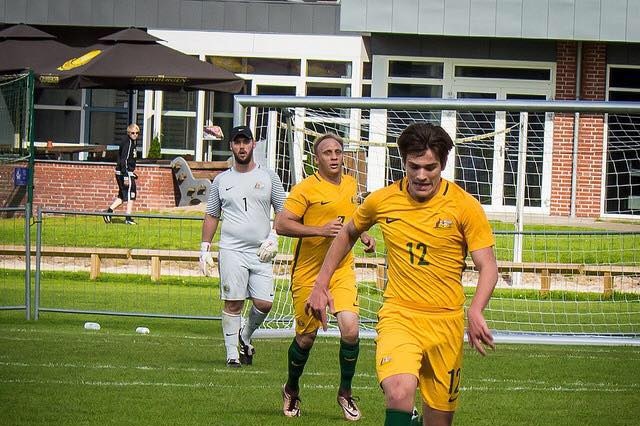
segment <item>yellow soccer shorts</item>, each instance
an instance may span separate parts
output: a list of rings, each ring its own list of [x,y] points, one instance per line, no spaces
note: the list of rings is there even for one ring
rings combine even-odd
[[[423,401],[431,408],[443,411],[455,411],[459,397],[464,333],[464,315],[462,309],[451,312],[426,312],[386,302],[379,312],[379,321],[377,326],[376,351],[376,370],[379,383],[391,376],[399,374],[410,374],[417,377]]]
[[[349,276],[330,281],[329,292],[333,298],[335,310],[334,315],[339,312],[346,311],[351,311],[359,316],[359,304],[357,286],[355,280],[355,276]],[[292,288],[293,304],[296,323],[296,334],[302,334],[313,333],[321,327],[321,322],[305,312],[305,304],[311,293],[313,285],[297,285],[293,283]]]

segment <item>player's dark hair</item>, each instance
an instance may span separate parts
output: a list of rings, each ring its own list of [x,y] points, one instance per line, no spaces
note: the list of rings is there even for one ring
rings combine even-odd
[[[399,137],[397,143],[403,163],[406,162],[407,154],[420,154],[429,149],[433,151],[442,166],[445,165],[449,153],[453,146],[453,141],[445,130],[440,126],[434,125],[430,123],[413,123],[406,128]]]
[[[313,142],[313,151],[315,155],[317,155],[317,151],[319,144],[323,141],[327,139],[334,139],[342,146],[340,147],[344,147],[344,143],[343,139],[339,136],[333,133],[325,133],[315,138]]]

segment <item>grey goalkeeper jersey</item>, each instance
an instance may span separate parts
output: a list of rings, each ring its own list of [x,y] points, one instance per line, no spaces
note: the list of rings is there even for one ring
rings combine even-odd
[[[239,251],[256,250],[262,240],[266,239],[272,229],[270,219],[271,205],[276,213],[282,212],[285,196],[281,180],[275,172],[269,169],[257,165],[254,169],[249,172],[241,173],[232,168],[216,176],[212,184],[206,209],[206,213],[221,220],[221,225],[219,248]]]

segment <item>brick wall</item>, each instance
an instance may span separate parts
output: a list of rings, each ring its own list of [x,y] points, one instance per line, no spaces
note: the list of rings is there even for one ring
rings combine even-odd
[[[569,216],[571,199],[572,147],[574,128],[573,124],[574,120],[573,114],[557,113],[554,118],[553,152],[551,185],[550,214],[561,216]],[[577,43],[570,41],[558,41],[556,47],[556,100],[575,100],[576,94],[577,58]]]
[[[55,162],[37,161],[35,169],[34,194],[34,209],[40,206],[49,209],[88,211],[94,211],[105,210],[112,202],[117,194],[117,186],[114,176],[114,165],[110,163],[62,162]],[[136,169],[138,194],[134,207],[134,212],[154,210],[176,206],[173,179],[171,167],[164,165],[151,165],[139,164]]]
[[[603,176],[602,161],[604,137],[604,116],[596,114],[580,114],[577,162],[576,189],[576,216],[593,218],[600,217],[601,187]],[[554,132],[551,189],[551,215],[569,216],[571,208],[571,183],[574,118],[574,114],[558,113],[554,119]],[[585,43],[582,46],[581,81],[580,98],[586,100],[604,100],[606,83],[606,45],[599,43]],[[556,100],[576,100],[577,54],[577,43],[572,41],[559,41],[556,46],[557,52]]]
[[[602,168],[604,137],[604,116],[600,114],[581,114],[580,119],[577,166],[576,205],[576,216],[595,218],[600,216],[601,206],[602,180],[606,178]],[[605,100],[606,76],[606,45],[599,43],[584,42],[582,51],[583,57],[582,65],[581,98],[585,100],[600,101]]]
[[[552,174],[551,181],[550,212],[552,216],[569,216],[570,212],[571,198],[572,172],[572,144],[574,128],[574,118],[573,114],[563,113],[557,113],[554,118]]]

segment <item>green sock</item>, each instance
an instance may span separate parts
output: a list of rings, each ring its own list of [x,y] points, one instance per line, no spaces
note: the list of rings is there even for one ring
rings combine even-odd
[[[386,413],[384,426],[406,426],[410,425],[412,413],[394,409],[386,409]]]
[[[294,338],[288,350],[288,372],[287,387],[293,391],[299,391],[299,381],[309,356],[310,350],[306,350],[301,348]]]
[[[341,375],[340,382],[340,390],[351,391],[353,377],[355,373],[356,365],[359,353],[359,340],[352,344],[347,343],[340,339],[339,359]]]

